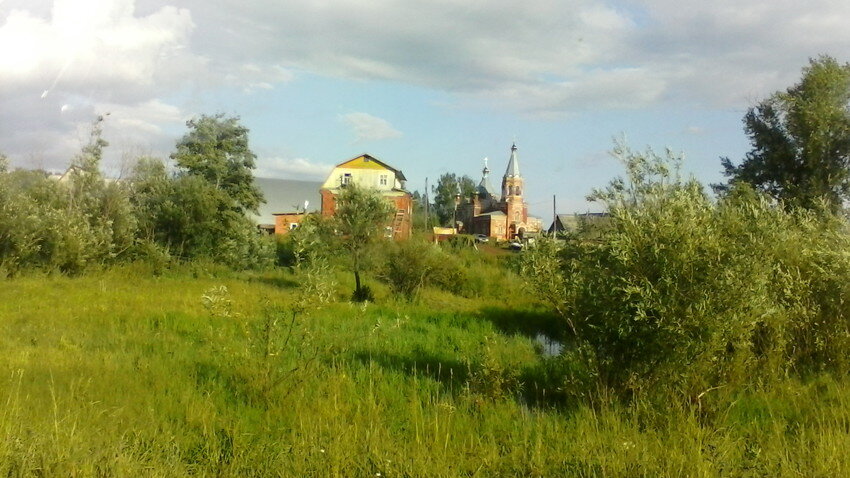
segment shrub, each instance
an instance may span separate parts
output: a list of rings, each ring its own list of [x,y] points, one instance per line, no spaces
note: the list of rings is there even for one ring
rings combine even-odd
[[[691,398],[717,386],[765,381],[793,370],[848,370],[845,351],[850,342],[847,311],[843,301],[850,288],[850,246],[844,221],[825,212],[788,211],[744,188],[714,203],[704,194],[700,184],[678,178],[676,157],[661,157],[650,151],[640,155],[621,148],[616,151],[626,164],[629,179],[616,181],[592,196],[607,202],[612,221],[594,240],[574,236],[561,245],[548,243],[526,254],[525,275],[542,297],[565,318],[565,327],[576,344],[593,352],[585,355],[586,365],[602,384],[623,396],[644,392],[665,394],[672,391]]]
[[[414,300],[423,286],[433,279],[433,273],[438,270],[441,262],[446,258],[436,246],[420,240],[409,240],[409,241],[389,243],[383,266],[379,272],[379,276],[388,284],[392,292],[408,300]]]

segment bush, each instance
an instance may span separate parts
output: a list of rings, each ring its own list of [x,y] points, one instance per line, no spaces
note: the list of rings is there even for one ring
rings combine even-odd
[[[608,203],[612,221],[593,241],[575,236],[561,245],[548,243],[526,254],[525,275],[540,294],[562,315],[571,340],[593,353],[583,355],[591,376],[597,376],[602,385],[625,397],[644,392],[666,394],[673,391],[691,399],[715,387],[768,381],[791,371],[828,370],[844,373],[849,369],[845,351],[850,342],[848,315],[843,299],[850,290],[850,244],[845,221],[824,212],[788,211],[744,188],[713,204],[695,181],[682,181],[676,173],[676,157],[633,153],[622,148],[617,151],[626,164],[629,180],[618,180],[593,196]]]
[[[440,262],[440,252],[435,246],[424,241],[414,240],[395,242],[388,244],[388,251],[385,256],[384,264],[378,275],[388,284],[392,292],[408,300],[414,300]]]

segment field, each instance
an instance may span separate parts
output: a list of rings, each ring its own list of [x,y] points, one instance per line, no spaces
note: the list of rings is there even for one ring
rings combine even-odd
[[[376,303],[363,306],[339,300],[319,308],[293,309],[300,278],[292,272],[238,273],[192,264],[159,275],[144,265],[132,264],[74,278],[36,273],[1,282],[0,301],[0,476],[819,476],[850,475],[850,388],[827,376],[791,379],[763,388],[712,391],[697,403],[659,408],[639,401],[626,404],[613,400],[564,401],[552,373],[559,358],[546,356],[534,336],[557,323],[524,292],[511,302],[495,294],[469,299],[429,288],[417,303],[397,302],[375,281]],[[339,296],[350,286],[342,275]]]

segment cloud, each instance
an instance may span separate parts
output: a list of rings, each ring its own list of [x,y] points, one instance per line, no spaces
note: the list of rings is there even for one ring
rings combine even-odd
[[[0,6],[0,146],[15,160],[50,165],[65,164],[79,144],[81,133],[103,108],[140,117],[113,121],[113,132],[130,142],[161,148],[176,121],[207,105],[206,99],[225,97],[223,89],[259,97],[293,82],[300,71],[335,79],[400,83],[448,93],[450,105],[500,110],[545,119],[604,109],[628,109],[673,102],[708,108],[740,108],[796,81],[808,58],[823,53],[839,57],[850,49],[850,3],[831,0],[792,1],[726,0],[682,3],[676,0],[529,0],[520,7],[510,0],[436,0],[416,3],[405,0],[326,0],[322,1],[218,0],[213,9],[207,0],[4,0]],[[361,112],[343,116],[360,141],[399,137],[401,133],[384,120]]]
[[[135,144],[157,152],[174,145],[167,131],[177,120],[190,115],[177,104],[165,99],[187,90],[199,91],[220,86],[231,86],[250,91],[272,88],[278,83],[290,81],[293,74],[273,63],[256,64],[248,56],[223,62],[194,48],[192,38],[197,28],[189,9],[129,0],[89,0],[83,3],[73,0],[14,0],[0,4],[0,104],[0,144],[17,165],[55,169],[63,169],[85,140],[91,121],[98,115],[110,110],[115,114],[104,124],[104,135],[113,144]],[[121,153],[113,147],[105,150],[104,167],[108,169],[119,165]]]
[[[389,122],[381,118],[376,117],[366,113],[358,112],[341,115],[341,119],[351,127],[356,137],[356,141],[377,140],[396,138],[401,137],[402,133],[394,128]]]
[[[322,2],[290,2],[223,0],[212,10],[199,0],[186,0],[196,22],[198,51],[209,57],[234,59],[247,54],[258,63],[270,62],[323,75],[352,79],[402,82],[454,93],[458,98],[536,114],[560,114],[599,108],[630,108],[667,101],[686,101],[715,108],[745,102],[790,84],[808,57],[824,53],[838,55],[850,49],[850,3],[822,0],[812,2],[736,0],[682,4],[673,0],[623,0],[605,3],[598,0],[530,0],[519,7],[507,0],[476,1],[446,0],[413,3],[405,0],[330,0]]]
[[[257,162],[258,166],[255,175],[261,177],[303,180],[324,180],[335,166],[325,164],[315,163],[308,159],[304,158],[298,158],[262,157]]]

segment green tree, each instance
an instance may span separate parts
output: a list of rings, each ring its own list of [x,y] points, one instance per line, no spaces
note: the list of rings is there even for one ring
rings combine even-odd
[[[475,184],[471,178],[465,175],[459,177],[453,173],[445,173],[439,177],[437,184],[433,188],[434,197],[433,202],[433,209],[438,218],[441,225],[446,226],[453,226],[452,221],[454,217],[456,204],[456,196],[459,195],[463,198],[467,198],[471,196],[475,193]]]
[[[428,211],[425,206],[426,197],[418,191],[414,191],[412,194],[413,208],[413,219],[412,226],[415,231],[423,231],[430,232],[429,227],[439,224],[436,216],[432,210]]]
[[[830,56],[820,56],[804,68],[802,81],[783,92],[777,92],[748,111],[744,118],[745,130],[753,147],[740,165],[734,165],[727,157],[721,160],[725,175],[730,178],[728,184],[715,187],[721,191],[727,190],[732,183],[745,182],[790,206],[815,207],[823,198],[834,208],[839,208],[850,192],[850,110],[850,64],[840,64]]]
[[[217,189],[224,191],[233,201],[233,207],[238,213],[252,212],[256,213],[260,204],[264,202],[263,194],[254,183],[253,176],[256,156],[249,148],[248,129],[240,124],[238,117],[225,117],[222,113],[212,116],[203,115],[187,122],[190,131],[178,142],[176,152],[171,155],[177,165],[191,175],[202,177]]]
[[[336,210],[334,216],[334,225],[342,240],[342,246],[351,259],[351,267],[355,281],[355,289],[352,296],[355,301],[364,301],[370,298],[369,288],[362,285],[361,274],[364,267],[364,260],[373,244],[384,237],[386,229],[394,209],[392,204],[374,190],[358,186],[352,183],[347,186],[336,198]]]

